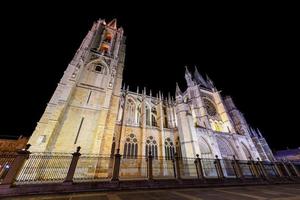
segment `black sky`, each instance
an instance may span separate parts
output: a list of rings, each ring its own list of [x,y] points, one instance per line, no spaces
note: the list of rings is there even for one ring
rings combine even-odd
[[[293,148],[300,146],[299,139],[298,119],[293,116],[299,112],[298,87],[298,79],[299,23],[293,11],[279,5],[275,7],[258,5],[241,5],[237,7],[215,5],[211,6],[185,4],[171,5],[165,5],[130,4],[116,6],[116,2],[100,1],[96,3],[84,3],[60,5],[40,4],[9,5],[3,8],[7,13],[1,12],[1,80],[1,118],[0,135],[30,135],[35,127],[66,68],[86,34],[91,27],[93,22],[99,18],[105,18],[109,20],[116,17],[119,23],[125,30],[127,41],[126,64],[124,74],[124,83],[129,84],[134,91],[137,86],[151,88],[154,92],[159,90],[174,93],[176,80],[185,90],[184,67],[187,64],[192,71],[196,64],[200,72],[208,74],[222,94],[232,96],[237,106],[244,114],[250,124],[261,129],[272,149]]]

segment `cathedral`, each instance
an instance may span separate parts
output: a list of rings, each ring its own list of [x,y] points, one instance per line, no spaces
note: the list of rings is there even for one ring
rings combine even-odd
[[[176,91],[174,96],[169,95],[166,97],[161,93],[153,95],[150,90],[144,89],[132,91],[122,85],[124,64],[126,48],[124,30],[117,26],[116,18],[109,22],[99,19],[87,34],[72,60],[67,67],[56,89],[34,131],[28,143],[32,145],[29,149],[33,152],[60,152],[67,153],[74,152],[77,146],[81,146],[81,153],[88,154],[98,154],[111,156],[118,152],[125,158],[136,158],[148,155],[150,151],[154,158],[164,157],[171,160],[176,152],[181,157],[195,158],[196,154],[203,158],[212,158],[233,159],[246,160],[250,159],[273,160],[273,155],[267,143],[259,130],[250,127],[241,113],[236,107],[230,96],[223,97],[209,77],[203,77],[196,68],[191,72],[187,67],[184,75],[188,86],[184,92],[176,84]]]

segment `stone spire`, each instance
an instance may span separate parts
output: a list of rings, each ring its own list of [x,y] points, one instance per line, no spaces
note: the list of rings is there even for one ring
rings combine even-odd
[[[197,83],[206,87],[208,87],[207,83],[199,72],[196,66],[195,65],[195,69],[194,76]]]
[[[182,96],[182,93],[178,84],[178,82],[176,82],[176,90],[175,95],[178,96]]]
[[[215,88],[213,81],[211,80],[207,74],[206,73],[207,86],[211,88]]]
[[[116,18],[114,19],[107,24],[107,26],[108,26],[114,29],[117,29],[117,19]]]
[[[194,86],[194,82],[193,82],[191,73],[189,71],[187,66],[185,66],[185,70],[186,68],[185,73],[185,77],[188,87],[193,86]]]

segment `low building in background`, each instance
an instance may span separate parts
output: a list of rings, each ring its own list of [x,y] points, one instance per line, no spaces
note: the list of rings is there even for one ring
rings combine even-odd
[[[27,143],[29,138],[22,136],[22,135],[18,137],[19,136],[14,136],[0,135],[0,151],[3,152],[8,151],[12,152],[16,151],[25,147]]]
[[[276,151],[274,155],[277,160],[287,160],[296,161],[300,161],[300,147],[299,147],[295,149],[289,149]]]

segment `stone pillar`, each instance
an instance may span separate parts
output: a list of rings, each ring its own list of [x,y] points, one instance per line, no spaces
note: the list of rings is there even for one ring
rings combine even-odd
[[[147,161],[147,174],[148,180],[153,180],[153,170],[152,166],[153,156],[151,155],[151,151],[149,151],[149,153]]]
[[[260,177],[257,167],[255,163],[252,159],[253,158],[249,157],[250,161],[249,161],[251,166],[251,170],[253,174],[254,174],[256,178],[260,178]]]
[[[199,154],[196,154],[196,158],[197,157],[194,162],[196,166],[197,175],[198,179],[204,179],[203,169],[202,165],[201,160],[199,157]]]
[[[177,179],[181,179],[180,169],[179,158],[178,154],[176,152],[174,156],[174,160],[173,163],[174,161],[175,172],[174,170],[175,174],[175,178]]]
[[[111,181],[119,181],[119,172],[120,168],[121,156],[119,153],[119,149],[117,149],[117,153],[115,154],[113,168],[113,172]]]
[[[289,163],[294,171],[297,177],[300,177],[300,174],[298,170],[294,164],[293,164],[290,160]]]
[[[28,150],[31,145],[29,144],[27,144],[25,148],[25,149],[20,150],[17,152],[17,156],[13,162],[11,166],[11,167],[6,175],[3,180],[0,186],[0,188],[7,188],[11,187],[19,173],[25,162],[29,157],[30,151],[28,151]]]
[[[225,178],[224,175],[221,164],[220,160],[216,154],[215,156],[216,158],[214,162],[216,168],[217,174],[219,179],[224,179]]]
[[[239,164],[238,161],[238,159],[237,161],[235,155],[233,155],[233,159],[232,164],[234,170],[237,178],[239,178],[243,179],[244,177]]]
[[[76,168],[79,158],[81,154],[79,152],[81,148],[82,147],[78,146],[76,152],[73,153],[72,155],[73,155],[70,166],[69,165],[69,169],[66,177],[64,181],[64,184],[71,184],[73,183],[73,179]]]
[[[269,177],[262,162],[262,160],[261,162],[259,158],[257,158],[259,167],[261,171],[262,172],[264,177],[267,179],[269,178]]]

